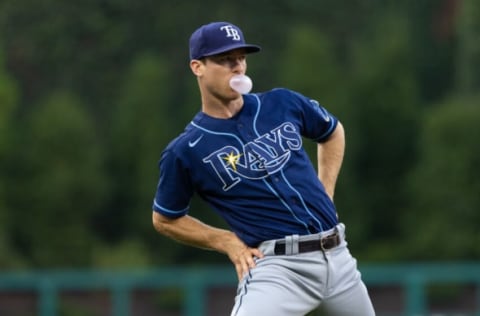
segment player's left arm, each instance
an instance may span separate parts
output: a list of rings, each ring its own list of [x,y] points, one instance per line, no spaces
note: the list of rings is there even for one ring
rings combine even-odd
[[[345,136],[344,129],[341,123],[339,121],[336,127],[327,140],[317,145],[317,153],[318,177],[322,182],[329,197],[333,200],[336,182],[343,161],[345,146]]]

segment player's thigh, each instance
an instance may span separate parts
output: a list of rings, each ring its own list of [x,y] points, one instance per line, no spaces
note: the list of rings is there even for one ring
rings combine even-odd
[[[327,315],[344,316],[374,316],[375,314],[371,301],[366,288],[363,282],[360,281],[343,293],[330,297],[321,304]]]
[[[292,258],[285,260],[281,258],[267,258],[258,262],[256,268],[252,269],[251,274],[242,281],[239,286],[232,315],[239,316],[265,315],[286,316],[303,316],[319,305],[320,300],[319,293],[314,289],[319,286],[316,281],[298,274],[294,266],[302,264],[305,260]]]
[[[282,285],[278,287],[274,287],[270,286],[262,288],[258,288],[255,286],[248,288],[246,293],[241,296],[237,296],[236,303],[231,316],[273,315],[278,316],[304,316],[318,304],[313,299],[306,297],[300,293],[295,293],[295,289],[289,289]]]

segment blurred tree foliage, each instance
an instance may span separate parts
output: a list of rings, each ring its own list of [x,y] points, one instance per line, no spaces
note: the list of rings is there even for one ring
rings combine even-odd
[[[456,97],[446,100],[430,111],[420,134],[420,158],[414,168],[410,171],[408,187],[410,191],[411,200],[404,212],[402,219],[402,224],[406,232],[405,241],[411,246],[406,249],[405,255],[425,259],[447,259],[480,258],[480,233],[479,229],[480,217],[478,210],[480,203],[480,183],[477,170],[480,165],[480,147],[477,143],[478,138],[473,135],[480,135],[480,97],[476,95],[471,97]],[[407,229],[409,223],[414,221],[421,223],[419,228],[415,234]]]
[[[115,1],[5,0],[0,3],[0,233],[0,268],[90,266],[112,267],[205,262],[228,262],[224,256],[182,246],[156,234],[151,224],[151,205],[158,175],[157,163],[161,150],[179,133],[201,107],[195,80],[188,67],[188,37],[197,26],[215,20],[226,20],[241,26],[248,40],[263,46],[263,52],[249,57],[249,71],[257,91],[283,86],[294,89],[318,100],[345,124],[347,135],[347,151],[336,194],[336,201],[341,218],[347,225],[352,252],[361,260],[460,259],[479,259],[480,226],[478,217],[480,181],[475,172],[480,162],[476,137],[479,133],[479,72],[480,4],[473,0],[348,1],[276,0],[232,2],[202,1]],[[196,196],[192,202],[193,215],[215,225],[225,224]],[[313,144],[306,144],[310,154],[315,157]]]
[[[82,104],[72,95],[60,91],[40,102],[38,106],[29,113],[23,129],[15,162],[12,162],[11,171],[17,173],[12,176],[8,192],[14,219],[10,224],[12,230],[11,235],[15,246],[31,259],[34,265],[42,267],[54,265],[85,265],[89,263],[91,250],[95,235],[91,223],[94,214],[106,206],[106,197],[108,193],[108,181],[105,170],[105,153],[90,115]]]

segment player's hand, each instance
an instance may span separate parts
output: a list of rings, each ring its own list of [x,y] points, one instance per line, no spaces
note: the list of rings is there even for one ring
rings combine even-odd
[[[263,258],[263,253],[259,249],[255,248],[251,248],[247,246],[242,242],[238,239],[236,239],[236,242],[232,243],[227,253],[230,259],[235,267],[239,282],[249,270],[256,267],[255,258]]]
[[[245,246],[245,248],[234,256],[230,258],[234,264],[237,274],[238,280],[241,281],[246,274],[252,269],[256,267],[255,258],[262,258],[263,254],[256,248],[250,248]]]

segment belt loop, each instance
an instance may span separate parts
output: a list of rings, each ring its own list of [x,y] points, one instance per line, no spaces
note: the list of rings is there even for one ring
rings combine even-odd
[[[292,254],[292,250],[293,236],[286,236],[285,239],[285,255],[290,255]]]
[[[291,255],[298,254],[299,252],[299,235],[291,235],[285,237],[285,255]]]
[[[336,227],[336,229],[339,234],[341,239],[345,239],[346,236],[345,231],[345,225],[343,223],[339,223]]]
[[[297,235],[292,235],[292,254],[298,254],[299,252],[299,235],[295,234]]]

